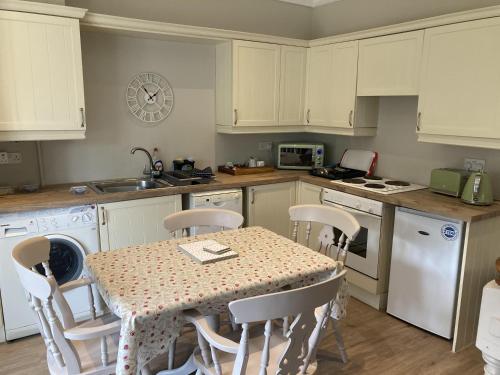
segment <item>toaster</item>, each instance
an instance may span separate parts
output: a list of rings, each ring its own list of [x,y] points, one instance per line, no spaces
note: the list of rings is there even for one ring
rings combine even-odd
[[[441,168],[432,170],[430,180],[429,189],[434,192],[452,196],[456,197],[460,197],[466,182],[472,172],[460,169],[446,168]]]

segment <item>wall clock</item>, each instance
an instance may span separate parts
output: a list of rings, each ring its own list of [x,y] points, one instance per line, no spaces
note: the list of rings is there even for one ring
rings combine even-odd
[[[130,113],[143,122],[150,124],[157,123],[167,118],[172,110],[174,102],[174,98],[172,88],[166,79],[159,74],[148,72],[142,72],[133,77],[128,86],[126,92],[126,102],[129,109]]]

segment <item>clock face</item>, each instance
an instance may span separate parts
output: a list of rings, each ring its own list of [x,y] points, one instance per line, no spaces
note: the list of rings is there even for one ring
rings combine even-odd
[[[156,123],[165,119],[170,113],[173,107],[174,99],[173,92],[167,80],[159,74],[147,72],[137,74],[130,82],[126,91],[126,100],[130,113],[140,120],[146,123]]]

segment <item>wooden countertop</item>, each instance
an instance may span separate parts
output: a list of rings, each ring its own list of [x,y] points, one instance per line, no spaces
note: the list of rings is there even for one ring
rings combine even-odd
[[[463,221],[472,222],[500,216],[500,201],[496,201],[492,206],[473,206],[462,203],[460,199],[433,193],[428,190],[422,190],[386,195],[360,190],[353,187],[342,185],[330,180],[309,175],[306,171],[284,171],[280,170],[272,173],[238,176],[217,173],[215,181],[209,184],[184,186],[133,192],[98,194],[90,189],[83,195],[75,195],[69,192],[69,187],[77,184],[56,185],[44,187],[38,192],[0,196],[0,214],[16,212],[65,207],[74,205],[103,203],[171,195],[260,185],[301,180],[316,185],[379,201],[396,206],[401,206]]]

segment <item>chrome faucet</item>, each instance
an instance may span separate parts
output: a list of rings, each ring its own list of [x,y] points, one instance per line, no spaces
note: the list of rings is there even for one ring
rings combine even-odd
[[[131,154],[135,154],[136,151],[143,151],[147,156],[149,160],[149,173],[146,168],[144,169],[143,174],[148,175],[149,175],[151,179],[159,175],[159,172],[155,170],[153,159],[150,153],[145,148],[139,147],[133,147],[130,152]]]

